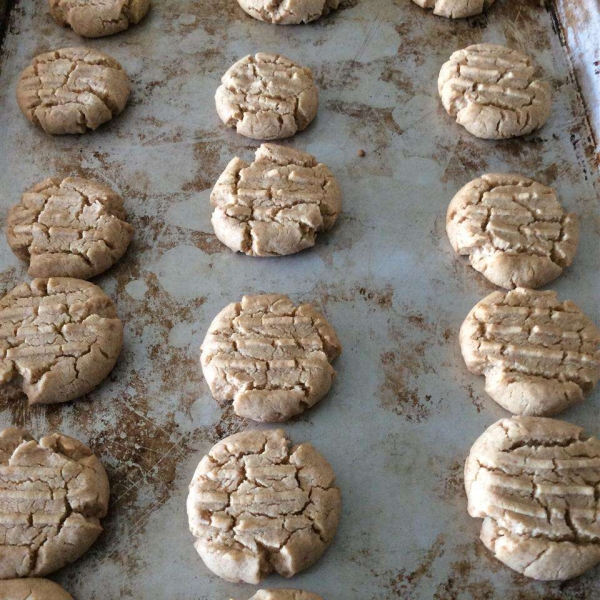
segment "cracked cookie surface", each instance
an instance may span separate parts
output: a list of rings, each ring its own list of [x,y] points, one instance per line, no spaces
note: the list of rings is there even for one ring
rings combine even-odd
[[[24,193],[19,204],[10,208],[7,221],[7,240],[14,253],[23,260],[29,262],[28,274],[34,277],[69,277],[88,279],[101,273],[118,261],[127,249],[133,234],[133,227],[126,222],[122,198],[107,186],[94,181],[81,178],[49,178],[33,187]]]
[[[577,249],[579,238],[578,217],[572,213],[566,214],[557,199],[555,190],[520,175],[510,174],[487,174],[468,183],[455,195],[448,208],[446,223],[448,236],[455,251],[459,254],[468,256],[472,266],[494,284],[509,289],[517,287],[537,288],[555,279],[571,264]]]
[[[476,137],[487,139],[502,139],[525,135],[541,127],[549,117],[551,110],[551,90],[548,82],[537,78],[531,58],[520,52],[502,46],[490,44],[477,44],[455,52],[443,66],[438,79],[438,89],[444,108],[461,125]]]
[[[314,245],[317,234],[332,228],[341,210],[341,190],[328,167],[320,163],[310,154],[282,146],[264,143],[256,152],[255,161],[249,164],[237,157],[231,160],[224,172],[219,178],[211,194],[211,203],[215,208],[212,217],[212,222],[217,238],[232,250],[254,256],[277,256],[293,254]]]
[[[463,18],[478,15],[491,6],[495,0],[412,0],[417,4],[423,8],[433,10],[433,14],[449,18]]]
[[[264,140],[279,139],[289,137],[306,128],[317,114],[318,93],[311,70],[296,64],[282,55],[259,53],[253,56],[249,55],[236,62],[223,76],[215,97],[217,111],[222,121],[228,126],[236,129],[239,134],[255,139]]]
[[[109,55],[87,48],[76,47],[62,49],[42,54],[34,58],[32,64],[23,71],[17,87],[17,99],[19,107],[28,120],[50,134],[80,134],[90,130],[94,130],[124,110],[130,91],[130,83],[127,75],[119,63]]]
[[[21,577],[37,577],[51,573],[78,559],[89,549],[102,531],[99,520],[106,515],[109,496],[109,484],[104,468],[96,456],[82,443],[72,438],[57,433],[41,438],[38,443],[22,429],[10,428],[0,432],[0,580]]]
[[[239,4],[246,13],[259,20],[271,23],[284,25],[308,23],[328,14],[339,6],[341,0],[238,0]]]
[[[75,33],[83,37],[94,38],[110,35],[124,31],[131,25],[137,24],[146,14],[150,5],[150,0],[49,0],[50,13],[58,24],[71,27]]]
[[[117,316],[114,304],[99,287],[88,282],[70,278],[34,279],[30,284],[20,284],[0,300],[0,385],[12,384],[22,388],[31,404],[61,403],[74,399],[91,391],[107,376],[114,366],[123,343],[123,326]]]
[[[204,376],[215,399],[220,402],[232,401],[236,414],[256,421],[269,422],[285,421],[311,407],[324,397],[330,388],[335,372],[330,363],[341,354],[341,346],[333,328],[322,315],[309,304],[295,306],[286,295],[266,295],[244,296],[240,302],[228,305],[213,319],[201,348],[201,364]]]
[[[199,464],[190,486],[187,508],[190,529],[196,540],[195,547],[208,568],[223,579],[234,582],[258,583],[274,571],[285,577],[290,577],[316,562],[333,539],[340,518],[341,502],[339,489],[334,485],[335,476],[328,462],[308,442],[292,447],[283,430],[243,432],[226,438],[215,445]]]
[[[478,303],[471,311],[461,327],[460,336],[461,350],[469,371],[486,376],[486,392],[504,408],[516,414],[541,416],[554,414],[582,400],[593,388],[600,378],[600,331],[572,301],[559,302],[555,291],[537,291],[518,288],[508,292],[494,292]]]
[[[49,580],[40,578],[27,578],[23,579],[16,579],[4,580],[0,585],[0,600],[73,600],[72,596],[57,584]]]
[[[323,600],[319,595],[301,590],[297,589],[275,588],[277,589],[265,589],[257,591],[249,600]]]
[[[522,574],[538,580],[563,580],[578,576],[600,562],[599,492],[600,488],[600,440],[586,435],[580,427],[558,420],[535,417],[515,417],[498,421],[487,429],[474,444],[465,465],[465,486],[468,498],[468,509],[471,516],[484,519],[481,531],[481,539],[500,561]]]

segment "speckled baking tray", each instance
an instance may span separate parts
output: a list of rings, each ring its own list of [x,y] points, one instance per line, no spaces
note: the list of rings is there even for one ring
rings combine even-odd
[[[309,26],[282,28],[247,18],[234,0],[154,0],[150,15],[138,26],[118,36],[84,42],[115,56],[131,75],[134,89],[131,104],[121,116],[92,135],[51,138],[32,127],[18,112],[14,93],[19,74],[35,54],[57,47],[80,44],[82,40],[50,19],[44,0],[11,1],[0,63],[0,220],[25,188],[48,176],[73,174],[97,178],[115,187],[123,196],[137,235],[125,258],[96,281],[115,301],[126,328],[126,342],[120,361],[107,382],[84,399],[67,405],[29,409],[23,401],[0,399],[0,426],[22,425],[37,435],[56,429],[90,443],[107,466],[113,494],[103,537],[84,558],[52,576],[79,599],[246,600],[255,588],[223,582],[205,568],[193,547],[185,512],[186,490],[197,462],[216,440],[250,426],[213,402],[198,366],[198,349],[210,320],[222,306],[248,292],[282,292],[320,307],[337,329],[344,347],[334,388],[325,400],[286,428],[296,442],[310,440],[325,454],[337,472],[345,506],[336,541],[319,563],[289,582],[275,576],[265,582],[272,587],[290,584],[317,592],[327,600],[588,599],[600,598],[600,569],[565,584],[539,584],[517,575],[490,556],[478,539],[480,523],[467,516],[461,470],[470,445],[487,426],[507,414],[484,394],[482,378],[468,374],[459,352],[457,333],[465,314],[494,287],[453,254],[445,234],[445,210],[454,192],[469,180],[488,171],[517,171],[556,187],[565,206],[582,216],[582,242],[573,267],[552,285],[563,299],[572,298],[600,325],[600,188],[591,123],[596,117],[598,29],[580,33],[599,24],[596,0],[499,0],[485,15],[455,22],[433,16],[407,0],[352,0],[333,15]],[[281,52],[314,69],[321,94],[318,119],[304,132],[286,143],[313,153],[332,168],[344,192],[344,212],[333,231],[321,237],[315,248],[290,258],[256,259],[232,254],[215,239],[210,226],[209,192],[230,157],[250,158],[257,144],[223,127],[212,102],[221,74],[239,57],[258,50]],[[439,68],[453,50],[481,41],[504,43],[532,54],[555,88],[551,121],[535,136],[503,142],[478,141],[453,122],[440,106],[435,85]],[[600,392],[561,416],[600,435]],[[0,245],[0,282],[3,290],[29,278],[2,238]]]

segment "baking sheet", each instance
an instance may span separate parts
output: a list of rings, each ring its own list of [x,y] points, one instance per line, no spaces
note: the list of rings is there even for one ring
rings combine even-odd
[[[310,441],[332,462],[343,494],[344,510],[336,541],[317,565],[289,581],[271,576],[264,586],[293,586],[315,591],[326,599],[590,599],[600,597],[600,570],[563,584],[536,583],[515,573],[490,556],[478,539],[480,523],[467,515],[461,470],[469,447],[488,425],[507,414],[484,394],[484,379],[468,373],[460,356],[457,332],[470,307],[495,288],[453,253],[445,235],[446,204],[463,184],[485,172],[516,171],[556,187],[564,205],[582,216],[581,244],[574,264],[553,286],[563,299],[572,298],[599,324],[600,215],[594,138],[553,2],[499,0],[485,15],[455,22],[435,17],[407,0],[350,0],[343,9],[310,26],[279,28],[247,18],[234,0],[156,0],[144,23],[123,34],[82,43],[114,55],[131,75],[134,90],[130,104],[120,117],[91,135],[52,138],[32,127],[19,113],[14,96],[19,73],[36,53],[83,42],[75,34],[54,24],[43,0],[13,4],[0,61],[0,225],[4,227],[7,208],[30,186],[48,176],[79,175],[99,179],[122,193],[137,234],[127,255],[106,274],[94,280],[114,299],[126,329],[125,348],[109,380],[84,399],[61,406],[30,408],[22,401],[0,399],[0,427],[20,424],[37,436],[56,429],[89,443],[104,460],[113,487],[105,534],[82,559],[52,576],[79,600],[120,599],[208,600],[251,597],[254,586],[225,583],[207,570],[194,550],[185,512],[188,483],[201,456],[221,437],[253,426],[213,401],[198,366],[198,350],[208,324],[221,307],[245,293],[282,292],[319,306],[335,326],[344,347],[334,388],[320,404],[286,427],[295,442]],[[210,226],[209,190],[233,155],[249,160],[258,144],[224,128],[215,113],[213,97],[221,75],[238,57],[258,51],[278,51],[313,69],[320,89],[320,115],[307,131],[284,143],[309,151],[331,167],[344,193],[344,211],[332,233],[322,236],[314,249],[289,258],[257,259],[232,254],[215,239]],[[527,138],[500,142],[479,141],[455,124],[440,106],[435,85],[439,68],[453,50],[481,41],[507,44],[533,54],[554,87],[553,117],[541,131]],[[0,245],[0,285],[4,291],[29,277],[2,238]],[[586,402],[561,416],[600,435],[598,389]]]

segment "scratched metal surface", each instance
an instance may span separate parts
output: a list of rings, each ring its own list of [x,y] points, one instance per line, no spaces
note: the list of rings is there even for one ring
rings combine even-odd
[[[29,409],[22,399],[0,399],[0,426],[22,425],[37,435],[57,429],[89,443],[101,456],[112,482],[112,500],[105,534],[84,558],[53,576],[80,600],[154,598],[168,600],[249,598],[253,586],[227,584],[210,574],[194,551],[185,513],[186,488],[199,459],[217,439],[250,426],[213,402],[197,364],[198,349],[207,326],[220,307],[248,292],[280,291],[320,307],[334,324],[344,345],[334,389],[318,406],[286,427],[295,441],[311,440],[335,466],[345,510],[336,540],[319,564],[289,582],[273,576],[265,584],[279,587],[288,583],[323,594],[324,599],[591,599],[600,596],[599,569],[564,585],[535,583],[514,573],[491,557],[478,540],[479,522],[467,516],[460,469],[471,444],[490,423],[507,414],[484,395],[482,378],[468,374],[460,356],[456,332],[470,307],[494,288],[452,253],[444,231],[446,205],[460,186],[486,171],[517,171],[557,187],[564,205],[582,216],[582,242],[574,266],[553,285],[563,298],[575,299],[599,324],[600,244],[599,180],[593,161],[594,144],[551,4],[499,0],[487,15],[455,23],[435,17],[406,0],[353,0],[345,9],[308,27],[278,28],[247,18],[234,0],[156,0],[146,21],[125,34],[85,43],[114,55],[132,76],[133,98],[123,115],[94,134],[53,139],[31,127],[19,113],[14,96],[18,75],[35,53],[82,42],[73,33],[55,26],[42,1],[19,1],[12,11],[0,63],[0,219],[24,189],[47,176],[72,174],[99,178],[123,194],[137,236],[123,260],[95,282],[114,298],[127,332],[121,360],[107,382],[85,399],[62,406]],[[263,260],[234,255],[219,244],[210,230],[209,188],[234,154],[248,159],[257,144],[223,128],[214,110],[213,95],[222,73],[238,57],[257,50],[281,52],[314,69],[321,92],[319,117],[309,129],[286,143],[310,151],[332,168],[344,192],[344,212],[337,226],[311,250],[289,258]],[[533,54],[555,89],[553,116],[541,132],[528,138],[496,143],[477,140],[453,123],[440,106],[435,83],[440,66],[455,49],[480,41],[505,43]],[[599,392],[562,416],[600,435]],[[6,290],[28,276],[3,239],[0,243],[0,285]]]

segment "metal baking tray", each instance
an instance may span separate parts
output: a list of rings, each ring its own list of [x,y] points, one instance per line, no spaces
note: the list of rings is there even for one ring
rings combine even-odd
[[[25,189],[50,175],[78,175],[100,179],[122,193],[137,234],[129,251],[115,267],[95,280],[115,301],[126,328],[126,345],[111,378],[86,398],[60,406],[28,408],[23,400],[0,399],[0,427],[19,424],[38,436],[55,429],[90,443],[103,460],[112,483],[112,498],[103,536],[83,558],[52,576],[78,599],[243,600],[254,594],[254,586],[229,584],[211,574],[194,551],[185,511],[188,483],[199,460],[217,439],[254,425],[219,407],[211,397],[198,365],[198,350],[208,324],[221,307],[249,292],[282,292],[320,307],[335,326],[344,347],[333,390],[319,405],[285,426],[295,442],[311,441],[335,467],[345,506],[337,537],[324,558],[291,581],[272,576],[263,587],[292,586],[315,591],[328,600],[365,599],[580,600],[600,597],[600,570],[566,583],[537,583],[516,574],[493,558],[478,540],[480,523],[467,515],[461,468],[472,442],[495,420],[508,415],[484,393],[484,379],[468,373],[459,352],[457,332],[470,307],[495,288],[452,252],[445,233],[445,212],[450,199],[463,184],[485,172],[519,172],[556,187],[565,206],[581,215],[581,244],[574,265],[551,286],[577,303],[600,325],[600,190],[593,123],[598,124],[598,3],[594,0],[500,0],[482,16],[454,22],[433,16],[408,0],[349,0],[342,10],[308,26],[277,27],[248,18],[234,0],[156,0],[143,23],[114,37],[83,41],[51,20],[44,0],[9,2],[0,63],[0,222]],[[233,254],[218,242],[211,231],[209,197],[212,185],[234,154],[249,160],[258,144],[222,126],[212,99],[221,75],[238,57],[258,51],[277,51],[313,69],[320,89],[319,117],[307,130],[284,143],[309,151],[331,167],[344,193],[343,213],[334,230],[320,238],[315,248],[287,258],[257,259]],[[498,142],[477,140],[452,121],[440,105],[436,85],[438,70],[453,50],[481,41],[507,44],[532,54],[554,88],[553,115],[543,129],[527,138]],[[124,114],[96,132],[81,136],[50,137],[30,125],[19,112],[14,94],[20,72],[36,53],[81,43],[114,55],[132,76],[134,92]],[[600,435],[599,389],[583,403],[560,416]],[[28,278],[25,268],[1,239],[0,282],[3,291]]]

